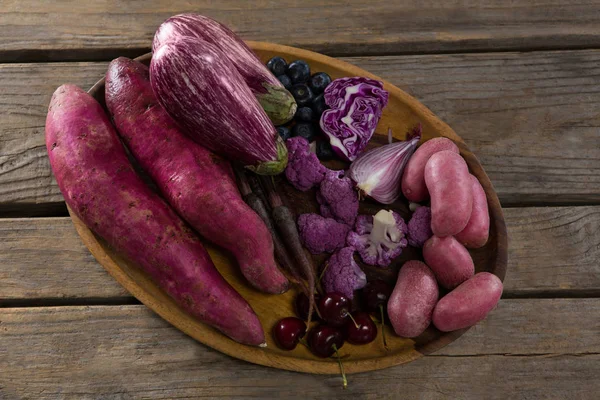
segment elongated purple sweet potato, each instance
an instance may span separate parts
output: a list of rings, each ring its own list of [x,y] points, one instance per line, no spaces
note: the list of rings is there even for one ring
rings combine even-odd
[[[289,282],[276,265],[271,235],[262,220],[242,199],[235,182],[230,164],[225,160],[197,144],[180,132],[171,118],[158,103],[152,91],[147,67],[136,61],[122,57],[111,62],[106,75],[106,103],[121,137],[141,166],[151,177],[174,210],[205,238],[234,253],[243,274],[251,285],[264,292],[277,294],[287,291]]]
[[[85,92],[74,85],[63,85],[56,90],[51,100],[46,121],[46,144],[52,169],[66,202],[76,215],[93,231],[142,269],[187,312],[201,321],[209,324],[240,343],[258,345],[265,344],[264,332],[256,315],[248,304],[219,274],[199,239],[161,198],[150,190],[135,172],[113,128],[99,103]]]

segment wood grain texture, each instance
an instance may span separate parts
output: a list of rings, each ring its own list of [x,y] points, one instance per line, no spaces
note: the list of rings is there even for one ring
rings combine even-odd
[[[129,297],[129,293],[105,272],[85,247],[76,233],[69,217],[56,218],[0,219],[0,301],[24,299],[89,299],[100,299]]]
[[[274,370],[238,361],[201,345],[170,326],[143,306],[0,309],[0,398],[8,400],[27,398],[46,399],[121,399],[144,398],[169,399],[198,398],[273,398],[392,399],[405,398],[436,399],[479,399],[534,398],[593,399],[597,394],[597,376],[600,372],[600,299],[555,299],[551,300],[505,300],[487,319],[456,342],[435,354],[403,366],[349,376],[349,388],[343,392],[339,376],[322,376]]]
[[[21,0],[4,0],[0,13],[0,61],[102,59],[148,49],[155,30],[162,21],[174,14],[193,11],[207,15],[223,22],[247,40],[270,41],[336,55],[381,54],[490,50],[594,47],[600,45],[600,34],[597,29],[600,18],[600,3],[596,0],[583,0],[576,3],[557,0],[539,0],[523,2],[509,2],[501,0],[477,0],[442,2],[424,2],[416,0],[375,1],[341,0],[325,2],[314,0],[295,1],[287,0],[277,2],[256,0],[244,2],[231,0],[221,1],[125,1],[111,0],[92,2]]]
[[[422,101],[461,135],[479,158],[495,186],[503,205],[567,204],[600,203],[600,55],[600,51],[562,52],[549,52],[355,58],[346,59],[389,80]],[[38,215],[49,207],[63,211],[62,197],[51,175],[44,146],[44,122],[49,98],[56,87],[67,81],[88,88],[105,73],[107,63],[0,64],[0,215],[9,212],[15,216],[26,216],[38,210]]]
[[[504,295],[510,297],[550,295],[559,296],[600,295],[600,207],[596,206],[581,207],[511,208],[504,210],[510,240],[508,273],[506,277]],[[24,219],[0,219],[0,300],[71,299],[105,299],[126,296],[127,292],[111,277],[103,269],[89,252],[79,238],[69,217],[56,218]]]

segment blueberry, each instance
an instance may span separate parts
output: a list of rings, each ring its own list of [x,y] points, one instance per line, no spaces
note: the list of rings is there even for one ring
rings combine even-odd
[[[284,126],[278,126],[277,128],[277,132],[284,141],[285,141],[291,137],[292,137],[292,134],[289,128]]]
[[[304,61],[300,60],[296,60],[289,64],[287,68],[286,73],[291,79],[294,84],[299,83],[305,83],[309,79],[310,75],[310,68],[308,64]]]
[[[301,122],[296,123],[292,129],[292,136],[299,136],[305,138],[309,143],[315,140],[318,131],[313,123]]]
[[[305,84],[296,84],[292,86],[290,91],[295,99],[298,107],[303,107],[309,105],[313,99],[313,95],[311,89]]]
[[[331,146],[329,141],[327,140],[320,140],[317,144],[316,154],[319,159],[323,161],[331,160],[334,156],[334,154]]]
[[[276,77],[282,84],[285,88],[285,89],[290,90],[292,87],[292,83],[290,78],[286,75],[280,75]]]
[[[314,114],[313,110],[309,107],[304,106],[306,107],[301,107],[297,109],[296,113],[294,118],[298,121],[303,122],[312,122],[314,118]]]
[[[287,67],[287,62],[282,57],[276,56],[275,56],[268,61],[266,65],[269,70],[276,76],[282,75],[285,74]]]
[[[314,94],[318,94],[322,93],[325,89],[331,82],[331,77],[327,73],[319,72],[312,75],[309,81],[309,86]]]
[[[311,106],[316,115],[316,118],[319,119],[323,113],[328,107],[325,102],[324,95],[320,94],[314,98],[312,102]]]

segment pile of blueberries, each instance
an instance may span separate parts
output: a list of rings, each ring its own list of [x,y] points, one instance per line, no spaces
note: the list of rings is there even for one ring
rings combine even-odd
[[[267,61],[267,67],[294,97],[298,106],[294,119],[284,126],[277,127],[278,134],[286,141],[289,137],[299,136],[303,137],[311,143],[317,140],[316,153],[319,159],[326,160],[333,158],[333,152],[327,138],[321,134],[319,123],[322,113],[328,108],[325,102],[323,93],[325,89],[331,82],[331,78],[326,72],[317,72],[311,75],[310,65],[302,60],[297,60],[288,64],[284,58],[276,56]]]

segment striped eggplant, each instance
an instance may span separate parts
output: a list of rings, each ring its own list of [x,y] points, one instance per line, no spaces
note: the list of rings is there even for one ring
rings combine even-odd
[[[281,173],[287,165],[287,149],[281,138],[240,74],[216,46],[207,42],[189,38],[180,38],[164,44],[154,53],[150,67],[150,75],[152,88],[159,102],[174,120],[178,122],[183,131],[199,144],[231,161],[240,163],[250,170],[263,175],[273,175]]]
[[[152,47],[154,52],[165,42],[182,37],[192,37],[206,41],[218,47],[228,57],[231,64],[237,68],[269,117],[275,125],[281,125],[291,120],[295,113],[297,106],[293,97],[283,86],[279,81],[263,64],[245,42],[226,26],[206,16],[190,13],[177,15],[169,18],[159,27],[155,34]]]

